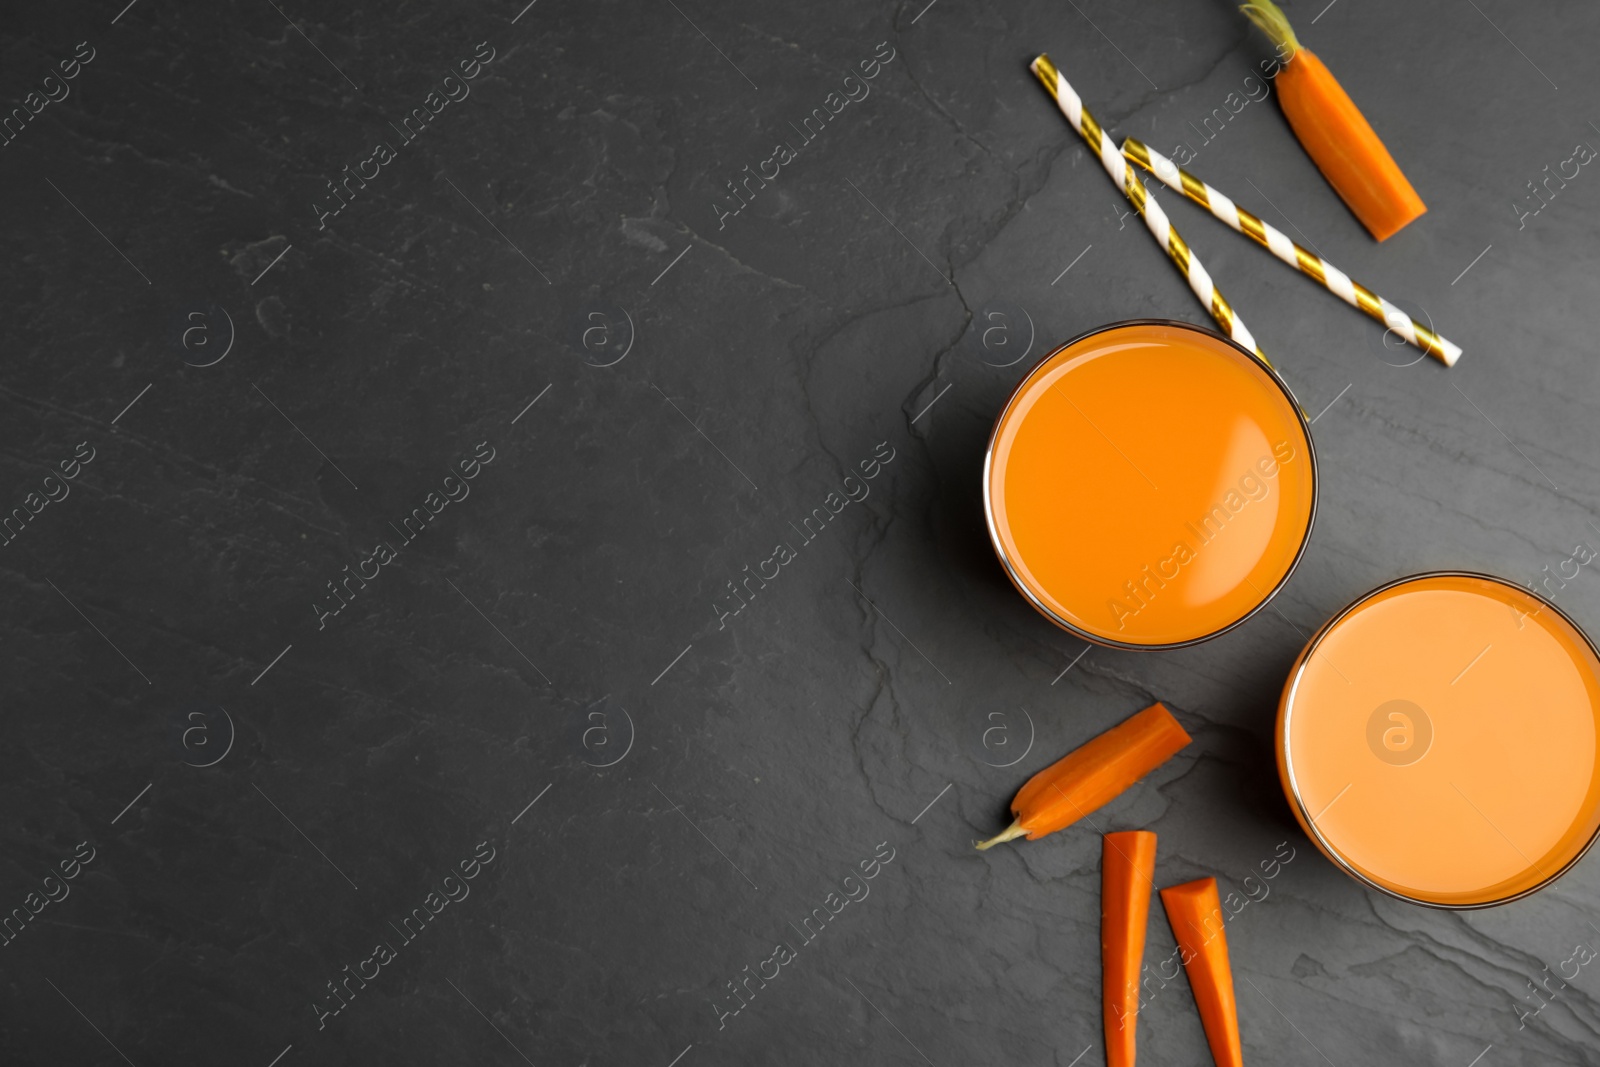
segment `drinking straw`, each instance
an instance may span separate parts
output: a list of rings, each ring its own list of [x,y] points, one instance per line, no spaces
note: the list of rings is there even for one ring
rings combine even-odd
[[[1252,353],[1266,366],[1272,367],[1249,331],[1214,284],[1208,273],[1170,222],[1167,216],[1083,104],[1079,96],[1046,55],[1040,54],[1030,65],[1031,70],[1051,95],[1066,118],[1098,158],[1109,175],[1131,202],[1153,236],[1188,282],[1191,289],[1216,322],[1223,333]]]
[[[1172,160],[1132,137],[1123,141],[1122,155],[1238,232],[1270,251],[1275,257],[1317,281],[1322,286],[1449,367],[1459,359],[1462,349],[1409,316],[1404,311],[1359,283],[1315,253],[1309,251],[1255,215],[1236,205],[1229,197],[1177,166]]]

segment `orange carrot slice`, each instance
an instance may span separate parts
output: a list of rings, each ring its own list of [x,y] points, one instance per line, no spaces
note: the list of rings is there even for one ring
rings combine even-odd
[[[1428,210],[1361,111],[1321,60],[1299,43],[1282,10],[1270,0],[1253,0],[1240,8],[1264,32],[1286,58],[1275,80],[1281,109],[1304,149],[1342,199],[1377,241],[1383,241]]]
[[[1206,878],[1160,890],[1162,902],[1177,942],[1216,1067],[1242,1067],[1242,1050],[1237,1018],[1237,1009],[1223,922],[1223,914],[1215,878]]]
[[[1103,1013],[1107,1067],[1134,1067],[1136,1050],[1135,1031],[1140,995],[1140,981],[1154,871],[1157,836],[1145,830],[1106,834],[1103,839],[1102,866],[1102,917],[1101,938],[1103,981]]]
[[[1025,835],[1030,841],[1063,828],[1105,805],[1189,743],[1191,738],[1163,705],[1157,703],[1100,735],[1033,776],[1014,797],[1010,807],[1017,819],[1005,831],[975,846],[981,850]]]

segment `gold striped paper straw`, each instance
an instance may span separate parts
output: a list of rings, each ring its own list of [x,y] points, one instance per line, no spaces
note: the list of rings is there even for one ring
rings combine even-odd
[[[1252,353],[1266,366],[1272,367],[1252,335],[1214,284],[1208,273],[1170,222],[1164,211],[1151,195],[1094,118],[1083,105],[1081,99],[1045,54],[1040,54],[1030,65],[1030,69],[1049,92],[1069,122],[1099,159],[1106,171],[1132,203],[1153,236],[1187,280],[1192,291],[1216,322],[1223,333]]]
[[[1463,349],[1418,322],[1390,302],[1359,283],[1315,253],[1309,251],[1260,218],[1237,205],[1224,194],[1177,166],[1173,161],[1132,137],[1123,141],[1122,154],[1170,188],[1209,211],[1216,218],[1271,252],[1275,257],[1315,280],[1319,284],[1449,367],[1458,361]]]

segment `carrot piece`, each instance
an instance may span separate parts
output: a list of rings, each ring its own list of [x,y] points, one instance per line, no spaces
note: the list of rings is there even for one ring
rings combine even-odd
[[[1107,1067],[1134,1067],[1136,1050],[1136,1021],[1140,998],[1140,981],[1154,871],[1157,836],[1148,830],[1110,833],[1103,837],[1102,868],[1102,915],[1101,938],[1103,982],[1103,1013]]]
[[[1189,743],[1190,737],[1163,704],[1157,703],[1101,734],[1033,776],[1016,794],[1010,807],[1016,818],[1005,831],[975,846],[981,850],[1025,835],[1030,841],[1066,827],[1105,805]]]
[[[1237,1017],[1237,1008],[1223,922],[1223,914],[1215,878],[1207,878],[1163,889],[1160,894],[1168,919],[1178,943],[1182,959],[1216,1067],[1242,1067],[1242,1050]]]
[[[1281,109],[1302,146],[1341,198],[1377,241],[1383,241],[1428,210],[1372,127],[1325,64],[1308,49],[1300,45],[1282,10],[1270,0],[1253,0],[1240,8],[1263,31],[1286,57],[1276,80]]]

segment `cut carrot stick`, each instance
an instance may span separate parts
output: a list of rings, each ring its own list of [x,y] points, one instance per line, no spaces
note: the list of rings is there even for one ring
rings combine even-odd
[[[1294,133],[1325,178],[1376,240],[1383,241],[1428,210],[1365,117],[1321,60],[1298,41],[1282,10],[1270,0],[1253,0],[1240,8],[1272,41],[1285,60],[1275,79],[1280,106]]]
[[[1157,837],[1147,830],[1110,833],[1103,837],[1102,868],[1102,929],[1103,1013],[1107,1067],[1134,1067],[1136,1050],[1136,1021],[1140,998],[1140,981],[1154,871]]]
[[[1066,827],[1108,803],[1190,742],[1190,737],[1163,704],[1157,703],[1100,735],[1033,776],[1017,793],[1010,805],[1016,820],[1003,832],[975,846],[981,850],[1025,835],[1030,841]]]
[[[1237,1009],[1223,922],[1223,914],[1215,878],[1207,878],[1163,889],[1159,893],[1176,939],[1216,1067],[1242,1067],[1242,1050],[1237,1017]]]

